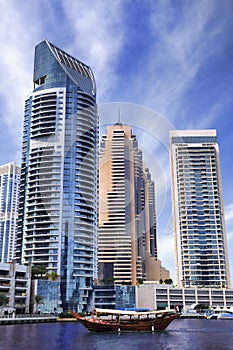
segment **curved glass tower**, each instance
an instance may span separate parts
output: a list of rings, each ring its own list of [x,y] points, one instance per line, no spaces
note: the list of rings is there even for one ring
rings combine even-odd
[[[30,263],[34,266],[46,266],[48,273],[55,272],[60,280],[60,296],[63,310],[72,309],[78,311],[88,310],[93,281],[96,276],[97,222],[97,161],[98,123],[96,108],[96,93],[95,82],[91,68],[45,40],[35,47],[34,76],[34,89],[25,102],[25,108],[23,138],[21,184],[17,246],[16,257],[22,263]]]

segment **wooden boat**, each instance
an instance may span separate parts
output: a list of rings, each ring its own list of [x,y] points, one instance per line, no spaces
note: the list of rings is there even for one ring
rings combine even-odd
[[[150,311],[142,312],[119,310],[105,309],[101,309],[97,308],[92,311],[91,316],[83,317],[79,315],[72,311],[68,312],[75,317],[80,323],[90,331],[105,332],[148,332],[161,331],[165,330],[172,321],[178,317],[179,317],[180,313],[173,310]]]

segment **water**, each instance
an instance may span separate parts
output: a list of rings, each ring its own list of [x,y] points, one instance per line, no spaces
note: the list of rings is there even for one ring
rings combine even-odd
[[[75,322],[43,324],[27,324],[0,326],[0,350],[135,350],[139,349],[142,350],[146,349],[151,350],[157,349],[164,350],[172,350],[176,349],[183,350],[228,350],[233,349],[233,320],[212,320],[198,319],[194,320],[186,319],[180,319],[172,322],[165,332],[158,333],[129,333],[121,334],[93,333],[89,332],[81,325]]]

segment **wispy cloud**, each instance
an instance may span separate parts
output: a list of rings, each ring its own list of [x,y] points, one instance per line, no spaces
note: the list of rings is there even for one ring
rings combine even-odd
[[[124,40],[124,25],[121,20],[123,15],[123,1],[111,1],[111,4],[106,0],[94,2],[90,0],[83,2],[75,2],[72,0],[62,0],[63,7],[72,29],[72,41],[69,48],[71,52],[79,51],[84,60],[93,68],[97,83],[99,101],[105,99],[107,102],[109,93],[116,82],[118,77],[114,68],[117,60],[119,59],[119,54],[122,48]]]
[[[214,122],[218,128],[219,115],[223,114],[226,103],[230,114],[230,102],[232,94],[232,68],[231,75],[220,71],[219,80],[215,80],[214,72],[225,65],[224,39],[231,45],[232,23],[232,2],[215,0],[177,1],[149,0],[145,2],[116,0],[80,1],[67,0],[47,1],[33,1],[0,0],[0,37],[1,45],[0,68],[1,74],[0,97],[0,125],[1,159],[15,160],[20,155],[24,102],[25,98],[32,88],[32,77],[34,46],[42,40],[47,39],[91,66],[94,72],[97,84],[97,95],[100,103],[123,100],[150,107],[154,112],[150,113],[139,108],[139,113],[134,109],[128,107],[122,117],[124,122],[131,124],[137,131],[137,136],[145,153],[144,157],[158,188],[157,198],[158,214],[164,216],[159,223],[159,247],[165,260],[168,250],[172,251],[171,246],[171,231],[165,227],[170,221],[170,203],[166,205],[169,200],[170,187],[169,182],[168,129],[180,128],[212,127]],[[230,203],[226,208],[227,237],[231,243],[233,235],[232,208]],[[224,135],[224,142],[231,142],[232,138],[230,134],[232,119],[228,117],[228,124],[222,131]],[[117,107],[107,120],[112,123],[117,117]],[[212,61],[214,69],[208,74],[205,69]],[[222,79],[222,73],[225,78],[224,86],[218,86]],[[157,120],[156,111],[165,117]],[[232,59],[228,58],[228,65],[232,67]],[[233,202],[229,193],[228,202]],[[216,57],[221,57],[221,61],[216,61]],[[215,90],[212,96],[211,92],[214,85]],[[229,175],[229,187],[232,182]],[[229,158],[225,163],[229,164]]]
[[[27,94],[32,90],[33,48],[37,39],[39,40],[40,34],[40,29],[35,23],[37,8],[36,1],[33,6],[28,6],[28,0],[22,3],[12,0],[10,1],[0,1],[0,7],[1,11],[0,30],[1,51],[0,66],[1,75],[0,94],[1,111],[0,112],[2,123],[4,123],[8,132],[8,141],[11,146],[8,152],[9,161],[14,160],[20,161],[20,156],[22,128],[24,105],[24,101]],[[0,133],[1,143],[4,136]],[[36,20],[39,22],[39,12]]]
[[[11,158],[15,157],[19,162],[20,156],[24,101],[26,96],[33,89],[32,78],[34,54],[34,46],[43,40],[47,39],[78,58],[83,60],[93,68],[97,82],[98,96],[107,98],[108,92],[118,79],[114,67],[118,54],[122,47],[123,35],[122,25],[120,23],[122,7],[121,1],[114,1],[109,7],[109,2],[104,0],[94,3],[88,0],[84,2],[68,0],[63,0],[55,2],[35,1],[32,7],[29,0],[20,3],[16,0],[0,1],[1,16],[0,27],[1,54],[0,63],[1,78],[0,95],[2,125],[6,125],[13,146]],[[0,135],[2,143],[4,137]]]
[[[181,2],[180,8],[169,1],[151,1],[151,13],[150,22],[154,40],[151,41],[151,46],[150,55],[147,59],[147,64],[143,63],[141,70],[135,77],[135,81],[133,85],[138,91],[138,95],[142,96],[144,105],[153,106],[159,112],[175,122],[179,126],[179,121],[185,118],[188,125],[188,117],[183,115],[182,111],[186,110],[187,105],[193,105],[188,95],[190,90],[193,86],[200,70],[209,58],[215,54],[218,49],[216,41],[221,33],[221,23],[215,22],[214,26],[210,24],[217,10],[217,1],[207,2],[202,1],[190,2]],[[144,85],[139,83],[144,80]]]

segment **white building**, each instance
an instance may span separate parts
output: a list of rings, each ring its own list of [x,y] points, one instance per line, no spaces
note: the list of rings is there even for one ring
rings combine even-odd
[[[6,296],[7,300],[6,304],[1,306],[1,309],[10,310],[15,312],[18,314],[24,314],[29,312],[30,300],[31,271],[31,267],[29,266],[20,265],[13,263],[0,263],[0,293]]]
[[[0,262],[10,262],[14,258],[15,242],[16,235],[17,229],[18,211],[19,199],[20,177],[20,168],[12,162],[4,165],[0,166]]]
[[[196,286],[203,287],[230,287],[230,279],[227,246],[225,227],[219,155],[219,149],[215,130],[188,130],[184,131],[170,131],[170,149],[172,200],[175,243],[176,271],[177,286],[182,287],[192,287]]]
[[[144,308],[148,308],[152,310],[157,309],[166,309],[164,308],[173,309],[177,304],[180,310],[185,311],[189,309],[192,305],[197,304],[204,304],[209,305],[214,308],[229,309],[233,306],[233,289],[219,288],[200,288],[196,287],[190,288],[175,288],[171,285],[150,283],[151,284],[146,283],[137,288],[137,307]]]

